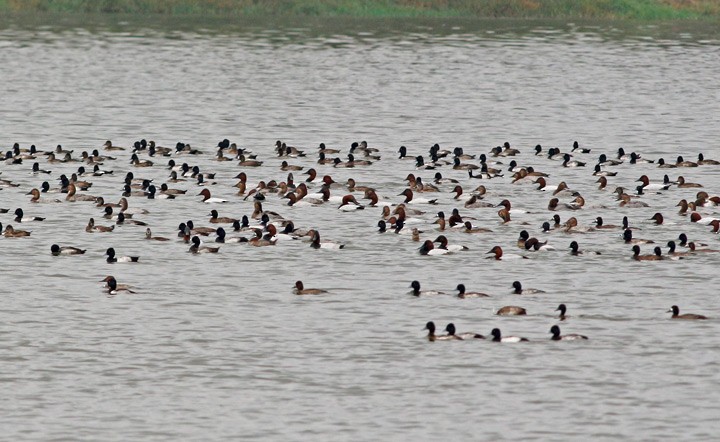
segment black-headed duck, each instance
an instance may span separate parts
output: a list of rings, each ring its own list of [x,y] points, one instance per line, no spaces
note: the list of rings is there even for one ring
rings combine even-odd
[[[328,293],[328,291],[326,290],[314,288],[305,288],[302,281],[299,280],[295,282],[294,289],[294,294],[299,295],[315,295],[319,294]]]
[[[53,256],[68,255],[75,255],[84,254],[87,250],[75,247],[69,246],[65,246],[61,247],[54,243],[51,247],[51,253]]]
[[[459,292],[457,296],[462,299],[467,298],[490,297],[487,294],[479,292],[466,292],[466,288],[464,284],[458,284],[456,288]]]
[[[447,332],[447,336],[454,336],[458,337],[462,339],[486,339],[483,335],[471,332],[457,333],[454,323],[450,323],[446,326],[445,331]]]
[[[106,262],[111,263],[126,263],[139,262],[139,256],[116,256],[116,251],[113,247],[107,249],[105,256],[107,256]]]
[[[586,340],[589,338],[583,335],[577,334],[571,334],[561,335],[561,332],[559,326],[553,325],[550,330],[550,332],[553,336],[550,339],[554,341],[563,340]]]
[[[669,313],[672,313],[671,319],[695,320],[704,320],[708,319],[705,315],[692,314],[688,313],[680,315],[679,312],[679,308],[677,305],[673,305],[670,310],[666,311]]]
[[[545,293],[545,291],[537,289],[523,289],[522,284],[518,281],[514,281],[512,284],[513,290],[514,288],[513,293],[516,294],[522,295],[539,294]]]
[[[439,341],[464,340],[461,337],[452,335],[446,335],[436,336],[435,333],[436,328],[434,322],[429,321],[423,330],[428,330],[428,334],[427,337],[430,342]]]
[[[525,342],[529,341],[527,338],[514,336],[510,336],[502,337],[500,329],[494,328],[491,332],[493,342],[516,343],[521,342]]]
[[[191,239],[192,244],[189,249],[189,252],[194,254],[205,253],[218,253],[220,247],[213,247],[201,245],[201,239],[197,236],[193,236]]]

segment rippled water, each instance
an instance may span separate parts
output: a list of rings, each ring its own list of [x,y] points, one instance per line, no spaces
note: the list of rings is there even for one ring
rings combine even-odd
[[[301,241],[261,249],[226,243],[218,255],[192,255],[174,238],[177,224],[190,219],[207,226],[207,212],[192,181],[170,186],[190,190],[176,201],[130,198],[131,207],[149,209],[146,220],[156,235],[174,237],[170,243],[145,242],[143,227],[122,226],[110,234],[86,234],[87,218],[110,224],[91,203],[29,204],[27,192],[43,180],[74,172],[80,164],[40,164],[54,172],[48,177],[30,175],[31,159],[20,165],[1,165],[2,177],[22,185],[0,191],[0,207],[13,209],[0,220],[6,226],[15,207],[48,220],[32,225],[30,239],[1,238],[3,304],[0,327],[3,434],[9,439],[55,440],[202,439],[422,440],[579,439],[712,439],[718,428],[718,307],[716,296],[718,254],[701,254],[679,261],[636,263],[617,231],[570,235],[555,231],[546,237],[558,250],[531,254],[531,260],[497,261],[483,259],[494,244],[513,254],[520,229],[539,237],[550,197],[509,179],[470,181],[465,172],[442,167],[443,175],[458,179],[466,190],[486,184],[490,203],[506,198],[529,212],[501,226],[495,209],[463,209],[443,186],[439,204],[422,217],[423,239],[435,237],[434,213],[458,208],[494,233],[479,236],[447,231],[449,239],[471,250],[445,257],[421,257],[408,235],[376,234],[379,208],[341,214],[332,206],[289,208],[272,195],[264,206],[347,245],[343,251],[314,250]],[[676,189],[643,197],[649,208],[620,209],[611,192],[618,185],[632,189],[642,173],[657,181],[665,173],[703,184],[711,195],[718,194],[720,166],[662,170],[653,165],[619,165],[606,191],[598,191],[590,168],[562,169],[559,162],[532,155],[535,144],[569,150],[574,139],[593,152],[575,157],[592,165],[601,152],[613,157],[618,147],[674,162],[675,156],[720,158],[717,73],[720,66],[718,31],[701,27],[507,22],[198,23],[89,20],[82,23],[5,18],[0,29],[0,143],[6,151],[15,142],[48,150],[59,144],[78,153],[101,146],[107,138],[126,146],[143,137],[168,146],[184,140],[206,154],[175,158],[217,173],[212,193],[232,202],[218,207],[221,217],[250,214],[253,204],[235,195],[234,176],[244,169],[252,186],[262,179],[286,180],[272,149],[277,138],[313,151],[320,141],[346,152],[352,141],[366,140],[384,156],[369,168],[339,169],[315,165],[315,155],[289,161],[344,181],[351,176],[395,204],[408,172],[430,181],[434,171],[415,171],[413,162],[396,160],[400,144],[417,156],[436,143],[478,155],[507,140],[522,151],[517,163],[549,172],[551,185],[564,180],[587,199],[586,208],[573,214],[586,226],[598,215],[617,225],[626,214],[641,236],[663,244],[684,231],[693,240],[720,248],[709,227],[676,214],[680,198],[694,200],[697,189]],[[525,345],[493,345],[488,342],[427,342],[422,328],[428,320],[486,334],[494,327],[532,340]],[[92,177],[91,194],[117,201],[126,171],[164,183],[166,158],[155,158],[158,168],[134,169],[125,152],[103,166],[116,172],[110,177]],[[257,170],[214,160],[214,146],[224,137],[252,150],[266,163]],[[452,291],[458,283],[493,294],[488,300],[409,296],[408,285],[415,278],[426,288]],[[550,342],[548,332],[559,303],[567,303],[572,318],[561,323],[563,332],[590,335],[589,342]],[[106,296],[98,281],[109,274],[138,288],[135,295]],[[106,264],[101,254],[109,247],[142,257],[138,265]],[[712,318],[702,322],[673,322],[665,312],[671,304]],[[294,297],[291,287],[296,279],[331,292],[319,297]],[[50,257],[51,243],[88,248],[85,256]],[[491,313],[503,305],[523,305],[530,314],[522,318],[499,318]],[[537,296],[510,295],[513,279],[548,292]],[[565,249],[573,239],[602,256],[573,258]],[[664,213],[667,225],[654,226],[647,220],[655,211]],[[718,216],[715,208],[702,208],[703,216]]]

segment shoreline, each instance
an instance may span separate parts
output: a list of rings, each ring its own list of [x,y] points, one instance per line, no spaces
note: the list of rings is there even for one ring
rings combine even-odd
[[[481,2],[465,0],[370,0],[359,2],[348,0],[278,0],[259,2],[248,0],[225,1],[221,0],[101,0],[92,2],[73,0],[0,0],[0,12],[12,14],[45,13],[78,15],[87,14],[153,14],[175,17],[206,17],[269,18],[305,17],[322,18],[383,18],[388,19],[421,18],[518,19],[636,20],[656,21],[671,20],[720,20],[720,3],[710,0],[697,0],[690,2],[675,0],[492,0]]]

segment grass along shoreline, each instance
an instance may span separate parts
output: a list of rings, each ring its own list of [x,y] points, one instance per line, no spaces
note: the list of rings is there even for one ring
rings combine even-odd
[[[91,13],[111,14],[115,13],[136,14],[235,16],[288,16],[393,18],[416,17],[515,18],[627,19],[652,20],[702,19],[720,19],[720,1],[714,0],[483,0],[304,0],[0,0],[0,12],[21,13],[32,13],[43,12],[77,14]]]

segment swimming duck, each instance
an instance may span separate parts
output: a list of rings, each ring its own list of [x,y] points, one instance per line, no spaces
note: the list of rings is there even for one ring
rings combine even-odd
[[[456,333],[456,329],[453,323],[449,323],[444,330],[447,332],[447,336],[455,336],[461,339],[486,339],[483,335],[475,333],[470,332],[462,333]]]
[[[211,197],[211,193],[210,193],[209,189],[204,189],[197,195],[199,196],[203,196],[203,198],[202,202],[210,204],[219,203],[225,203],[228,201],[226,200],[221,198]]]
[[[672,183],[667,183],[663,182],[662,184],[658,183],[651,183],[647,175],[643,175],[636,181],[642,183],[641,187],[643,191],[658,191],[667,190],[671,187]]]
[[[553,325],[550,330],[550,332],[553,336],[550,339],[554,341],[561,340],[588,340],[587,336],[582,335],[578,334],[574,334],[560,335],[561,332],[559,326]]]
[[[14,222],[19,223],[25,223],[35,221],[43,221],[46,219],[43,217],[24,217],[24,213],[22,209],[21,208],[17,208],[14,213],[17,216],[14,218]]]
[[[490,297],[487,294],[479,292],[466,292],[466,288],[464,284],[458,284],[456,288],[459,292],[457,296],[462,299],[469,298],[486,297]]]
[[[558,319],[562,321],[568,318],[568,316],[566,314],[567,308],[565,304],[563,303],[561,303],[555,311],[559,311],[560,312],[558,318]]]
[[[90,218],[88,224],[85,229],[85,231],[89,233],[93,233],[94,231],[103,232],[112,232],[116,226],[114,225],[108,227],[104,226],[97,226],[96,227],[94,218]]]
[[[326,290],[314,288],[305,289],[302,281],[299,280],[295,282],[295,286],[294,293],[297,295],[314,295],[319,294],[328,293]]]
[[[413,191],[408,188],[397,196],[405,196],[404,204],[426,204],[437,205],[437,199],[414,198]]]
[[[210,213],[211,218],[210,218],[209,222],[212,223],[227,223],[231,224],[238,220],[234,218],[224,217],[219,217],[218,214],[217,210],[213,209]]]
[[[501,316],[519,316],[527,314],[526,309],[516,306],[504,306],[498,310],[495,314]]]
[[[136,256],[123,256],[117,257],[116,254],[115,249],[111,247],[107,249],[105,256],[107,256],[106,262],[111,263],[125,263],[138,262],[140,257]]]
[[[493,230],[480,227],[473,226],[470,221],[467,221],[463,223],[464,228],[461,232],[474,234],[485,233],[492,233],[492,231]]]
[[[701,184],[697,183],[685,182],[685,180],[683,176],[678,176],[677,179],[677,187],[682,188],[696,188],[703,187]]]
[[[450,250],[439,248],[435,248],[432,240],[426,240],[422,245],[419,250],[420,255],[426,255],[431,256],[451,254]]]
[[[51,247],[51,253],[53,256],[66,255],[72,255],[83,254],[87,251],[76,247],[68,246],[61,247],[54,243]]]
[[[661,247],[655,247],[653,255],[640,255],[640,248],[637,244],[632,247],[633,255],[633,259],[639,261],[653,261],[662,260],[663,258],[661,254]]]
[[[566,153],[563,157],[563,164],[562,162],[563,167],[583,167],[587,164],[586,163],[575,160],[571,160],[571,155]]]
[[[439,235],[432,243],[440,243],[439,249],[449,250],[447,251],[454,252],[468,250],[468,247],[458,244],[448,245],[448,238],[443,235]]]
[[[108,294],[114,295],[119,293],[119,292],[123,291],[134,294],[136,292],[132,290],[131,286],[127,284],[122,284],[118,283],[116,279],[112,276],[108,276],[99,282],[106,282],[106,287],[108,290]]]
[[[691,314],[684,314],[680,315],[678,306],[673,305],[670,310],[666,311],[672,313],[672,319],[696,320],[704,320],[708,319],[705,315]]]
[[[697,164],[700,165],[719,165],[720,161],[718,161],[710,159],[705,159],[702,153],[698,153],[698,159]]]
[[[437,336],[435,334],[436,327],[433,321],[428,322],[423,330],[428,330],[428,334],[427,337],[430,342],[439,341],[463,340],[460,336],[449,335]]]
[[[504,254],[502,248],[499,246],[494,246],[491,250],[486,253],[495,255],[487,258],[490,259],[500,260],[517,259],[530,259],[526,256],[513,254]]]
[[[440,291],[434,290],[425,290],[421,291],[421,287],[419,281],[413,280],[410,286],[412,289],[411,295],[418,296],[439,295],[445,295],[446,293]]]
[[[573,143],[573,147],[571,151],[574,152],[576,151],[580,153],[590,153],[591,149],[587,148],[580,148],[578,141],[574,141]]]
[[[164,237],[160,237],[154,236],[153,237],[151,229],[148,227],[146,230],[145,237],[147,240],[164,241],[169,241],[169,239]]]
[[[579,250],[579,245],[576,241],[572,241],[570,244],[569,248],[571,249],[571,255],[601,255],[601,253],[596,251],[583,251]]]
[[[514,289],[513,293],[522,295],[539,294],[545,293],[545,291],[537,289],[523,289],[521,283],[518,281],[514,281],[512,285]]]
[[[678,167],[674,164],[672,164],[666,163],[664,159],[663,158],[659,158],[657,162],[658,164],[658,168],[675,168]]]
[[[192,244],[189,249],[189,252],[194,254],[205,253],[218,253],[220,247],[213,247],[201,245],[201,239],[197,236],[193,236],[191,239]]]
[[[681,167],[698,167],[698,164],[690,161],[685,161],[682,156],[677,156],[676,166]]]
[[[493,337],[491,341],[496,342],[514,343],[521,342],[528,342],[528,338],[513,336],[502,337],[500,329],[495,328],[490,332]]]
[[[623,238],[626,244],[651,244],[655,242],[651,240],[641,239],[637,239],[633,238],[631,229],[626,229],[623,234]]]
[[[320,233],[317,231],[313,231],[311,238],[311,247],[317,249],[342,249],[346,246],[343,244],[327,240],[328,241],[321,241],[320,237]]]

